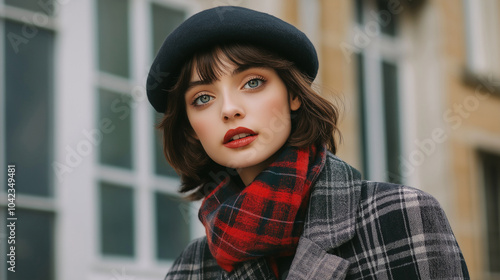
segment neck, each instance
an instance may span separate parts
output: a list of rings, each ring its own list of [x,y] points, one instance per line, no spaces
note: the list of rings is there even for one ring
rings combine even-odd
[[[243,183],[247,186],[254,181],[255,178],[275,160],[276,155],[272,156],[266,160],[256,165],[237,169],[237,171]]]

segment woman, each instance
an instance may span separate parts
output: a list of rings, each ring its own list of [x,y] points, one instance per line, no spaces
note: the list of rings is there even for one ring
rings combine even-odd
[[[363,181],[359,172],[335,156],[338,112],[335,106],[312,90],[311,84],[317,74],[318,62],[314,46],[304,34],[291,25],[270,15],[239,7],[228,6],[205,10],[189,18],[167,37],[152,65],[148,79],[148,96],[153,107],[165,115],[158,127],[163,131],[165,157],[181,176],[181,193],[188,192],[191,199],[203,199],[198,215],[206,230],[206,237],[193,241],[176,260],[165,279],[469,279],[466,264],[443,211],[433,197],[417,189],[401,185]]]

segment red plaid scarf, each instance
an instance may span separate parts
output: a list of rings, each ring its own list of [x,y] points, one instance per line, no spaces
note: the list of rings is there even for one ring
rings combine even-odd
[[[233,270],[238,264],[248,260],[264,257],[268,260],[274,273],[278,273],[276,258],[294,255],[302,230],[310,193],[310,188],[325,163],[326,151],[326,146],[316,147],[300,148],[284,146],[273,163],[258,175],[252,183],[246,187],[238,176],[228,177],[219,184],[203,201],[198,215],[205,228],[210,250],[220,267],[229,272]]]

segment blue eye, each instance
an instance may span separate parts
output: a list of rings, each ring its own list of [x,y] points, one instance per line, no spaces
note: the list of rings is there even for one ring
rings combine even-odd
[[[204,94],[198,97],[193,101],[193,105],[198,106],[202,106],[206,104],[212,100],[213,98],[212,96]]]
[[[253,89],[258,87],[262,85],[264,81],[262,79],[256,78],[249,81],[245,84],[244,88],[249,89]]]

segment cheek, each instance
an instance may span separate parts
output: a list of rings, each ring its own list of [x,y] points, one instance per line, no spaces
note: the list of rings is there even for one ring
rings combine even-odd
[[[289,111],[289,106],[286,97],[280,96],[279,98],[275,98],[269,102],[269,104],[270,108],[274,110],[278,110],[281,112]]]
[[[281,95],[276,95],[266,101],[264,106],[265,110],[261,107],[260,110],[263,114],[262,118],[263,117],[267,119],[269,123],[274,123],[278,122],[282,125],[285,125],[291,122],[290,117],[290,110],[288,102],[288,98],[286,94],[279,94]]]

